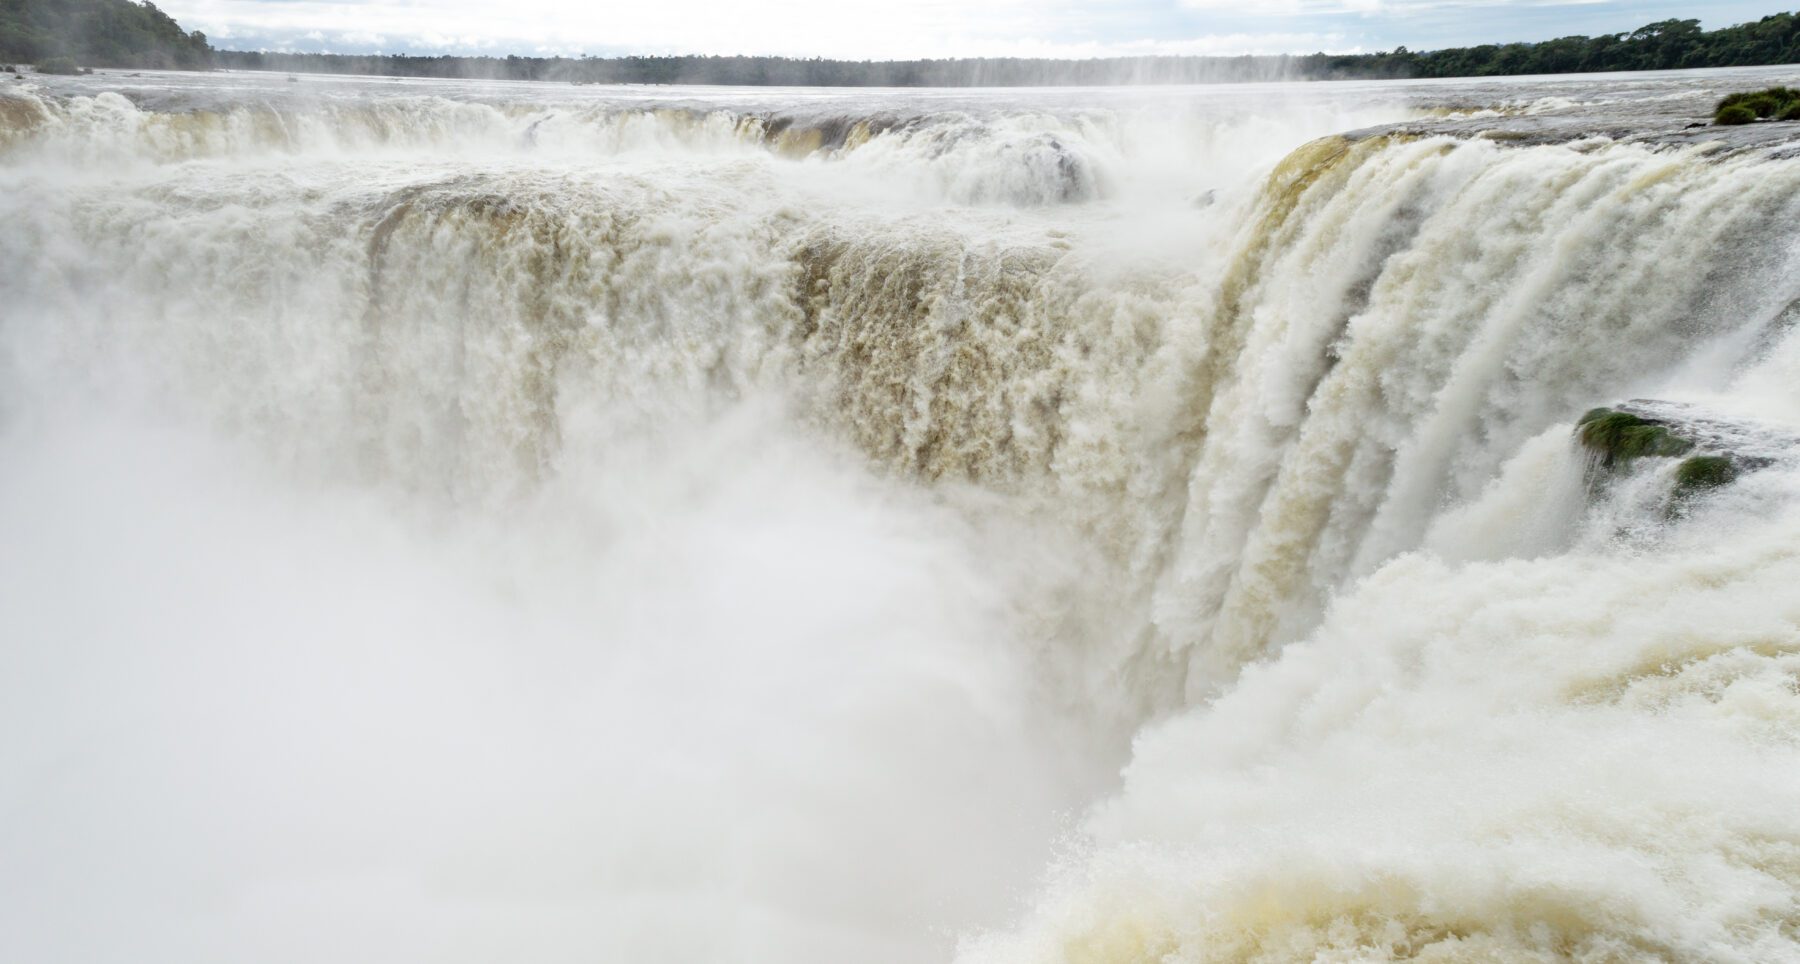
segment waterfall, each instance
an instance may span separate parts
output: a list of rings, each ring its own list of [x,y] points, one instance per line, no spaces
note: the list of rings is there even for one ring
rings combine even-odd
[[[0,948],[42,960],[235,960],[292,945],[301,959],[692,959],[1041,961],[1792,958],[1800,761],[1800,506],[1796,463],[1800,169],[1779,151],[1585,136],[1512,141],[1429,127],[1443,112],[1382,98],[1305,100],[1286,113],[1227,105],[875,104],[571,103],[348,90],[326,96],[7,92],[0,110],[0,504],[0,634],[20,669],[0,686],[0,766],[31,779],[0,796],[13,814]],[[1676,439],[1665,451],[1601,451],[1583,416],[1601,408]],[[125,924],[75,941],[64,922],[101,906]]]

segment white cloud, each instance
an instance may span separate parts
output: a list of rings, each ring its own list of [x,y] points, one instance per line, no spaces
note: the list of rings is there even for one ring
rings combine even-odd
[[[884,0],[877,4],[841,0],[784,0],[778,3],[731,3],[718,0],[663,0],[642,4],[577,5],[561,0],[512,0],[504,4],[466,0],[429,0],[428,6],[401,0],[292,0],[189,0],[169,8],[186,25],[215,36],[302,39],[344,50],[366,50],[381,42],[396,50],[507,50],[573,53],[629,50],[646,53],[730,53],[877,58],[968,56],[1084,57],[1141,54],[1229,54],[1346,49],[1350,42],[1336,32],[1276,30],[1268,32],[1194,29],[1172,0]]]
[[[1215,12],[1224,11],[1243,13],[1247,8],[1264,17],[1322,16],[1352,14],[1388,14],[1400,16],[1410,13],[1460,8],[1481,9],[1536,7],[1564,7],[1607,3],[1611,0],[1261,0],[1247,5],[1245,0],[1179,0],[1181,6],[1189,10]]]
[[[475,52],[776,54],[870,59],[975,56],[1098,56],[1154,53],[1197,54],[1352,52],[1408,43],[1416,48],[1498,40],[1540,39],[1581,28],[1593,32],[1628,29],[1696,5],[1694,0],[655,0],[649,3],[585,3],[566,0],[217,0],[166,0],[167,9],[186,26],[245,44],[324,46],[343,51],[394,50]],[[1708,0],[1713,16],[1752,14],[1755,0]]]

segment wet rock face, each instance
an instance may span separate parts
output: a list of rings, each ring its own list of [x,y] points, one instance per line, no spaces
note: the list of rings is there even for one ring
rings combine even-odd
[[[1579,444],[1590,453],[1589,473],[1590,491],[1602,492],[1613,479],[1635,471],[1641,460],[1681,459],[1670,478],[1669,507],[1671,512],[1754,471],[1773,465],[1800,442],[1777,430],[1745,421],[1716,417],[1687,404],[1641,399],[1588,411],[1578,422],[1574,433]]]

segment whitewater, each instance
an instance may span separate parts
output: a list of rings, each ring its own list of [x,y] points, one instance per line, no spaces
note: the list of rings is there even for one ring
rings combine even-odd
[[[749,90],[143,72],[0,80],[0,960],[25,962],[771,962],[1800,961],[1800,125],[1698,126],[1722,93],[1800,81],[1800,69],[1763,69],[1557,78],[1076,90]]]

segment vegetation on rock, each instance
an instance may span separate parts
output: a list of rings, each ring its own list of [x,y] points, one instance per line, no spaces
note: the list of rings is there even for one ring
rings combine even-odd
[[[1757,118],[1756,112],[1749,107],[1741,105],[1734,105],[1719,108],[1714,117],[1714,124],[1728,126],[1735,126],[1753,123]]]
[[[1693,443],[1672,433],[1666,424],[1626,412],[1599,407],[1589,412],[1578,422],[1577,435],[1582,445],[1598,455],[1603,466],[1610,468],[1620,467],[1634,459],[1642,457],[1672,457],[1686,454],[1694,448]]]
[[[1676,468],[1676,494],[1683,495],[1728,484],[1737,477],[1737,468],[1730,458],[1717,455],[1698,455],[1686,459]]]
[[[1721,100],[1717,106],[1714,122],[1721,125],[1736,125],[1748,123],[1758,119],[1774,118],[1781,120],[1800,119],[1800,91],[1780,85],[1760,91],[1734,93]]]
[[[1577,423],[1576,438],[1591,454],[1587,475],[1589,494],[1597,495],[1605,491],[1616,478],[1632,473],[1636,459],[1649,458],[1681,459],[1675,466],[1662,507],[1665,519],[1682,519],[1705,494],[1735,482],[1742,475],[1773,464],[1767,456],[1735,449],[1738,444],[1754,445],[1759,429],[1710,420],[1703,415],[1670,417],[1599,407],[1586,413]],[[1671,478],[1660,469],[1657,477]]]

